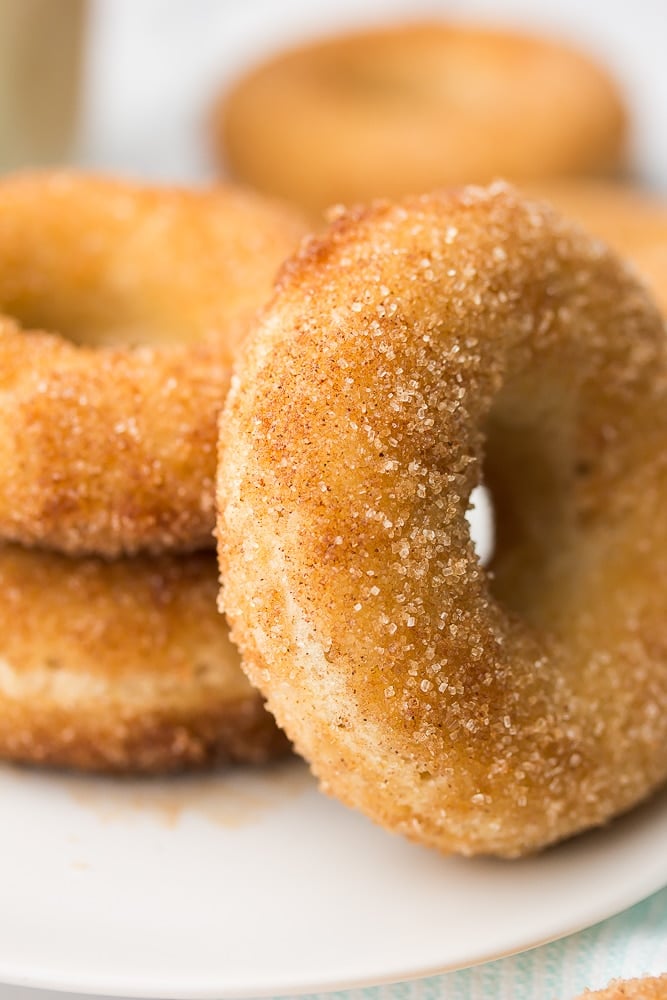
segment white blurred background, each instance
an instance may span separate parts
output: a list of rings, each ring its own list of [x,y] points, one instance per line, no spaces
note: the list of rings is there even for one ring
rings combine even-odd
[[[608,64],[621,83],[633,113],[635,162],[645,183],[667,191],[667,2],[661,0],[478,0],[254,0],[92,0],[83,120],[76,158],[82,165],[163,180],[202,181],[215,176],[207,147],[207,116],[213,95],[253,62],[289,43],[345,26],[414,19],[424,14],[538,29],[570,40]],[[69,0],[50,0],[58,5]]]

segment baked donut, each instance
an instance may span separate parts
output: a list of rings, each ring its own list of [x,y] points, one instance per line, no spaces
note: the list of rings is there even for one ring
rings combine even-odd
[[[354,203],[381,196],[394,197],[454,184],[486,182],[498,177],[520,178],[614,171],[624,162],[627,118],[617,87],[607,74],[587,58],[560,42],[473,26],[427,23],[377,29],[321,41],[278,56],[255,69],[219,98],[213,114],[214,141],[219,156],[235,176],[265,192],[284,197],[313,211],[337,202]]]
[[[231,362],[251,317],[270,290],[275,270],[304,232],[304,224],[288,209],[232,188],[198,192],[149,189],[103,179],[67,174],[20,176],[0,182],[0,313],[10,318],[0,319],[0,538],[77,553],[94,552],[109,556],[140,551],[187,550],[213,546],[216,414],[228,385]]]
[[[0,551],[0,758],[19,762],[112,772],[162,772],[226,761],[262,762],[287,751],[288,743],[243,674],[224,620],[216,611],[217,571],[213,553],[155,557],[143,556],[107,562],[96,557],[77,559],[5,544]]]
[[[639,271],[648,282],[659,304],[667,312],[667,203],[657,196],[626,185],[609,181],[577,179],[545,181],[523,186],[525,192],[549,202],[559,211],[580,223],[592,233],[601,237],[616,250],[634,262]]]
[[[249,676],[328,791],[390,829],[445,852],[518,856],[605,821],[642,799],[667,778],[667,525],[667,340],[657,309],[629,270],[599,241],[501,184],[371,206],[343,216],[284,267],[275,293],[244,353],[221,424],[218,494],[222,599]],[[477,560],[465,515],[471,491],[483,478],[494,503],[496,545],[489,572]]]
[[[656,977],[639,978],[625,981],[618,980],[612,981],[607,988],[599,991],[586,991],[581,995],[580,1000],[667,1000],[667,974]]]

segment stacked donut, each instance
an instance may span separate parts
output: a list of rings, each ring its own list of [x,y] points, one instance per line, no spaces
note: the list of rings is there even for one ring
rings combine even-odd
[[[17,177],[0,183],[0,755],[6,759],[111,771],[155,772],[220,760],[260,761],[285,751],[287,742],[242,673],[223,618],[216,611],[217,571],[213,546],[216,419],[230,379],[231,359],[282,258],[297,244],[304,227],[296,214],[264,199],[227,188],[207,193],[144,189],[106,180],[58,174]]]

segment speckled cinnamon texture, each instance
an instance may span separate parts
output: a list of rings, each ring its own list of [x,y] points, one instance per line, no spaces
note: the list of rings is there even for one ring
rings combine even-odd
[[[667,1000],[667,974],[661,976],[623,981],[613,981],[607,988],[600,991],[586,991],[578,1000]]]
[[[598,180],[563,180],[540,181],[521,187],[525,192],[548,202],[561,213],[581,224],[593,234],[602,238],[613,248],[633,263],[642,277],[647,280],[656,299],[665,313],[667,312],[667,200],[624,184]]]
[[[187,550],[213,546],[216,416],[228,385],[232,360],[251,318],[267,296],[279,264],[297,244],[306,226],[291,210],[230,187],[200,193],[142,188],[124,183],[72,174],[23,175],[0,182],[0,317],[0,371],[0,538],[77,553],[95,552],[109,556],[140,551]]]
[[[557,41],[443,22],[398,26],[327,39],[278,55],[249,73],[219,98],[213,114],[213,142],[228,169],[237,177],[263,191],[288,199],[312,211],[336,202],[353,203],[379,197],[395,197],[447,185],[490,181],[497,177],[523,178],[617,171],[625,159],[627,118],[616,83],[590,59]]]
[[[156,773],[228,761],[262,762],[285,753],[289,745],[240,669],[239,655],[230,641],[225,620],[216,611],[217,574],[214,554],[131,558],[109,562],[93,557],[76,559],[5,544],[0,550],[0,757],[15,761],[111,772]]]
[[[645,797],[667,777],[667,343],[659,312],[626,267],[598,242],[543,208],[498,185],[374,206],[342,217],[284,267],[275,294],[244,353],[221,423],[218,493],[222,599],[249,675],[328,791],[393,830],[446,852],[520,855],[607,820]],[[478,565],[465,516],[471,490],[484,477],[495,503],[497,546],[490,570]]]

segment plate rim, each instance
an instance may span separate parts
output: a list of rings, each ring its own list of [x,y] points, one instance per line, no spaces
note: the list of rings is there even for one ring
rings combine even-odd
[[[387,986],[417,981],[465,970],[527,952],[573,935],[614,917],[667,888],[667,855],[663,862],[665,869],[657,885],[654,873],[645,875],[639,883],[624,883],[613,903],[593,903],[574,923],[570,922],[533,941],[520,943],[484,954],[469,954],[456,963],[437,964],[419,969],[402,970],[397,967],[385,973],[364,976],[321,979],[285,980],[275,985],[244,986],[220,985],[207,977],[199,981],[190,977],[187,982],[171,976],[165,982],[153,977],[124,977],[121,973],[99,978],[89,975],[76,976],[57,974],[51,965],[36,973],[19,963],[14,966],[0,960],[0,985],[68,993],[84,997],[112,997],[127,1000],[249,1000],[256,998],[300,996]],[[593,836],[608,829],[604,827],[585,835]]]

